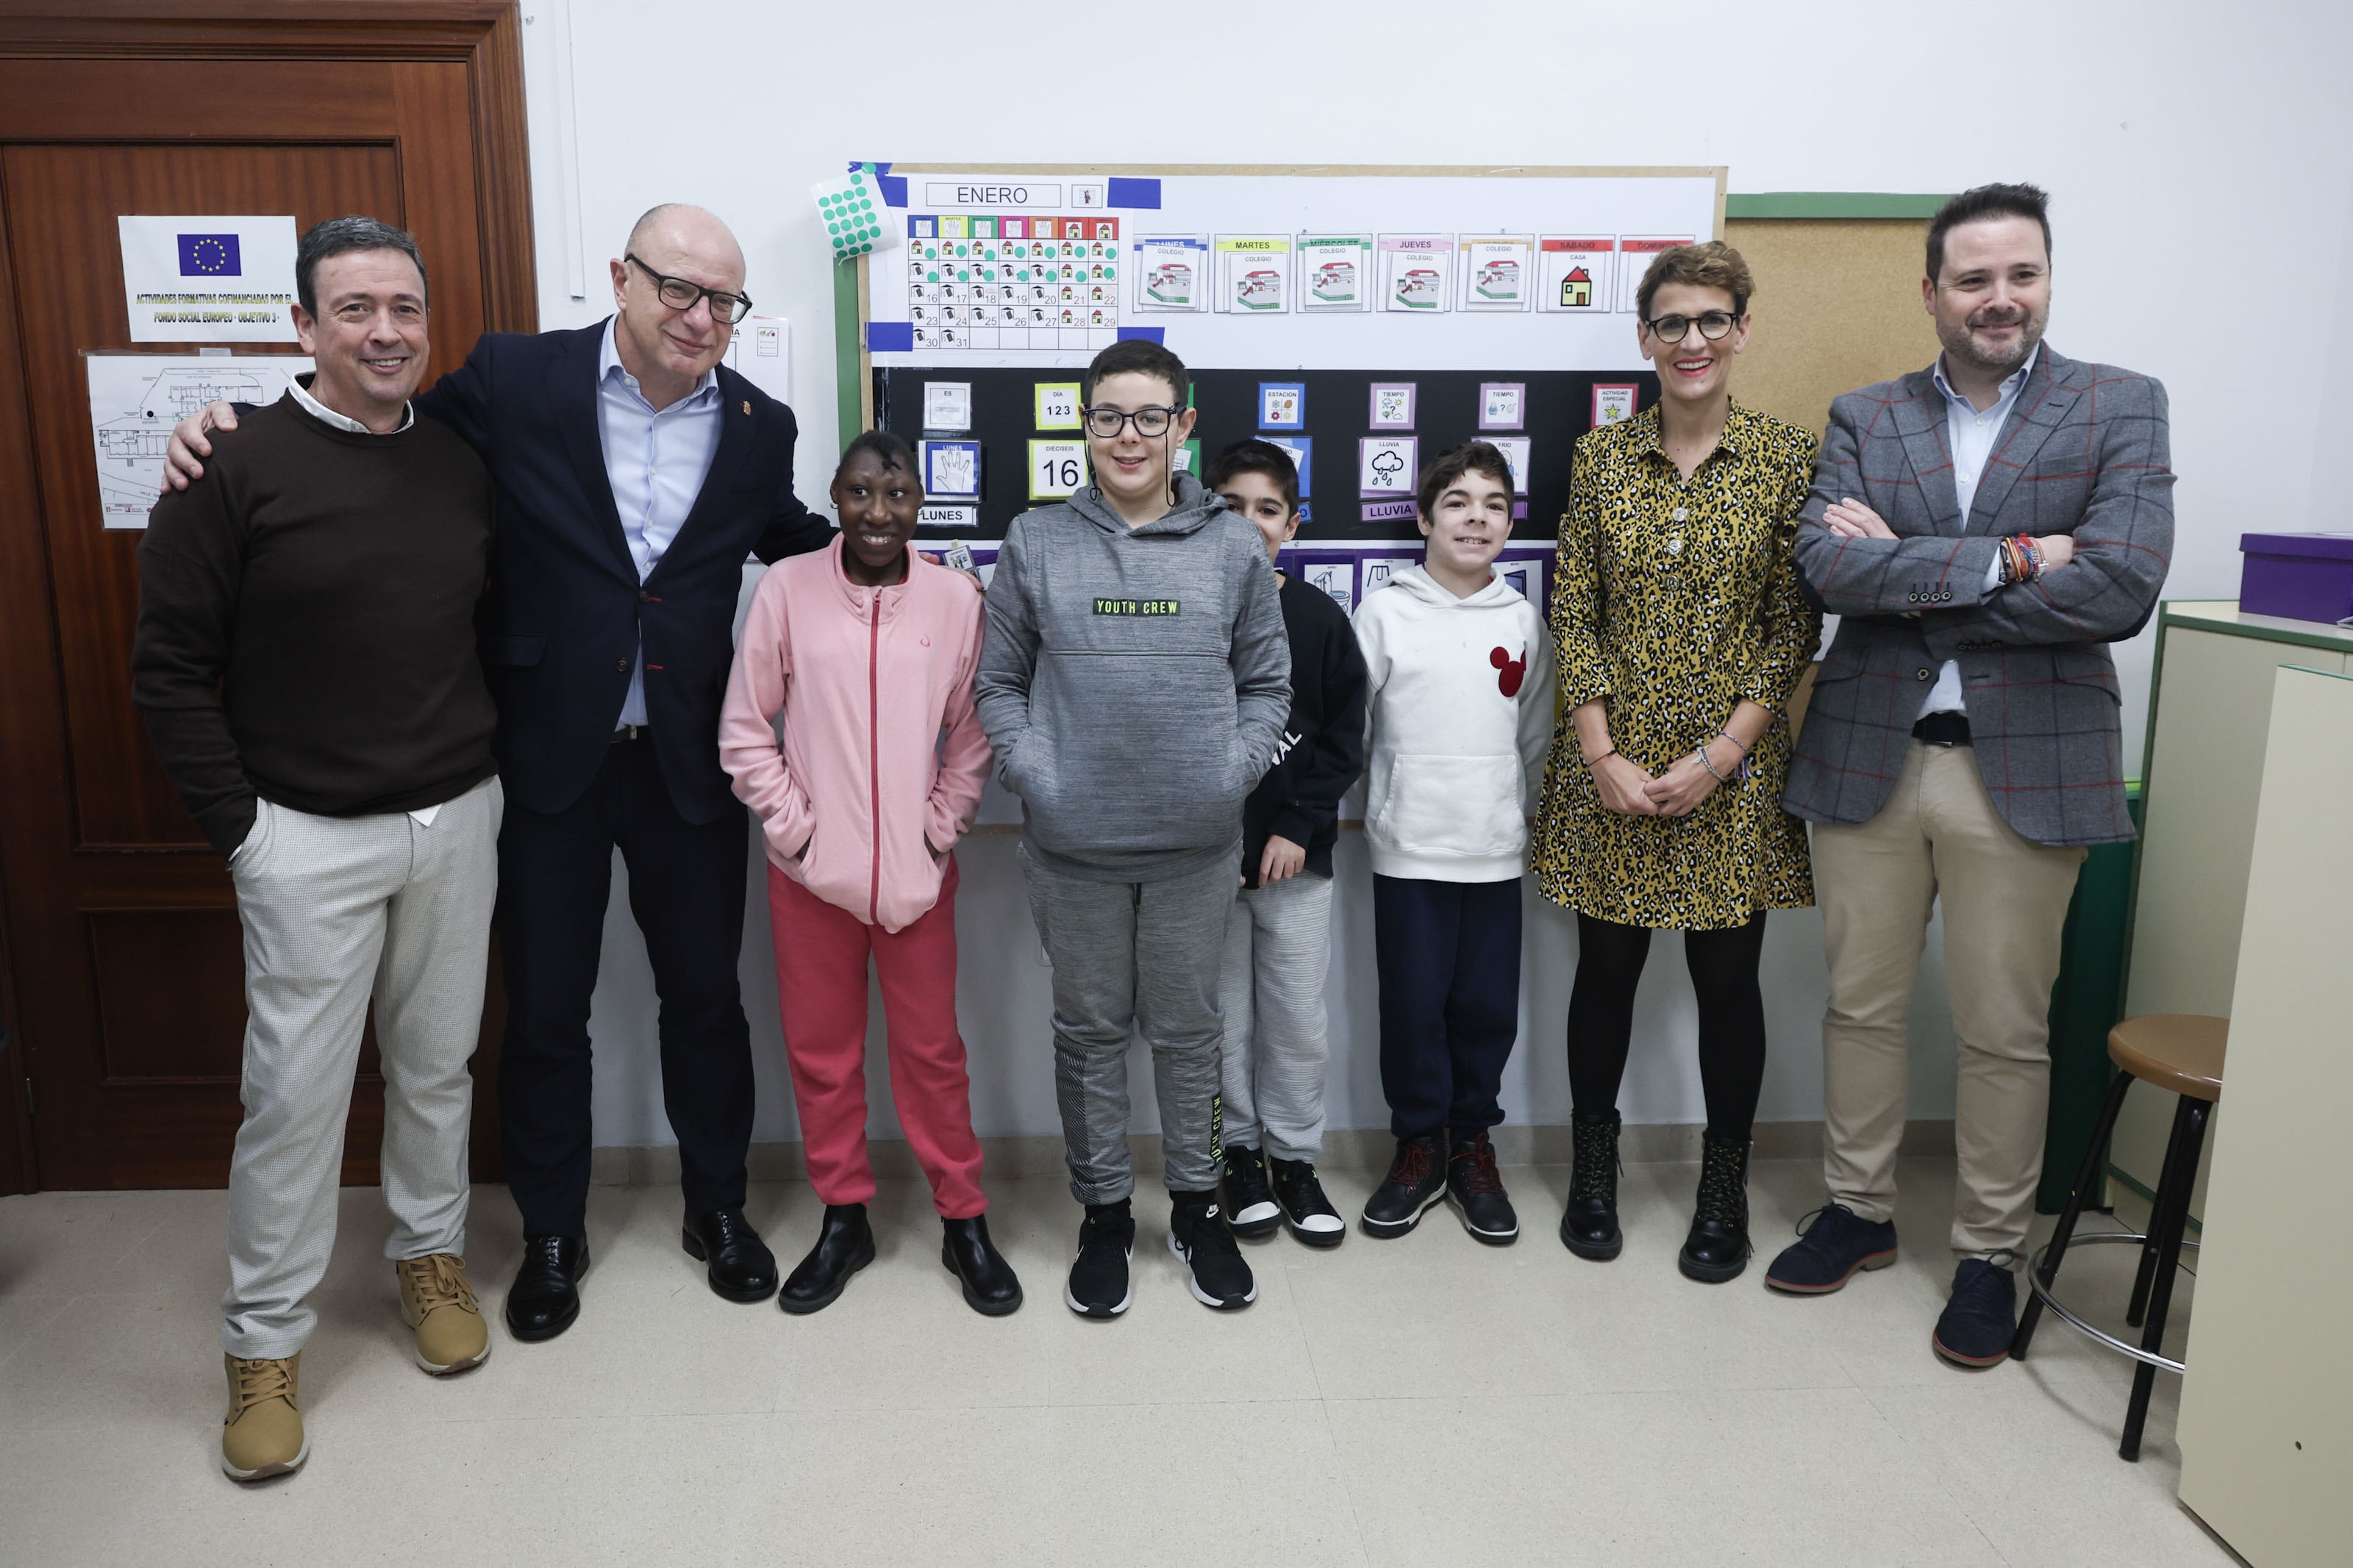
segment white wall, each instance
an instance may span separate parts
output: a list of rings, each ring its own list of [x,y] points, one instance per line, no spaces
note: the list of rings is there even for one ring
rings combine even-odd
[[[831,269],[806,187],[856,158],[969,163],[1377,163],[1729,165],[1732,191],[1949,191],[1994,179],[2032,179],[2054,192],[2055,346],[2161,376],[2171,393],[2179,532],[2170,596],[2234,595],[2241,531],[2353,527],[2321,446],[2352,395],[2353,101],[2337,73],[2353,40],[2353,8],[2329,1],[1981,4],[1973,7],[1700,0],[1646,9],[1504,3],[1433,48],[1426,4],[1253,6],[1244,30],[1220,34],[1206,13],[1117,12],[1040,23],[1026,6],[904,0],[884,11],[723,0],[524,0],[543,326],[588,324],[608,309],[603,270],[638,212],[661,199],[700,202],[730,219],[750,257],[749,293],[793,320],[801,494],[821,497],[836,450]],[[963,1011],[983,1134],[1053,1131],[1044,986],[1007,837],[980,838],[965,850]],[[596,1016],[599,1143],[667,1142],[655,1065],[651,980],[617,886]],[[1820,921],[1810,912],[1776,918],[1765,957],[1772,1048],[1763,1117],[1819,1116]],[[1334,1125],[1385,1122],[1374,1067],[1368,901],[1359,839],[1345,837],[1334,977]],[[1678,939],[1665,938],[1646,978],[1624,1108],[1635,1121],[1702,1121]],[[1559,1045],[1575,942],[1559,910],[1530,906],[1525,1033],[1506,1096],[1514,1119],[1565,1120],[1567,1098]],[[743,970],[762,1070],[759,1137],[795,1137],[755,889]],[[1950,1040],[1934,941],[1915,1005],[1915,1113],[1951,1114]],[[2142,746],[2151,639],[2120,648],[2127,760]],[[559,135],[560,34],[569,25],[574,158]],[[575,212],[590,298],[570,298],[566,260]]]

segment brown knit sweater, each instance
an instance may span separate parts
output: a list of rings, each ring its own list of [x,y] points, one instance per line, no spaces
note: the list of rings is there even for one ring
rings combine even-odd
[[[386,437],[337,430],[301,408],[290,395],[217,433],[203,479],[158,501],[138,551],[142,599],[132,663],[132,692],[166,772],[209,841],[226,856],[241,843],[254,821],[256,795],[300,811],[340,816],[414,810],[452,799],[491,774],[494,710],[477,659],[473,616],[487,578],[492,509],[491,485],[481,462],[458,437],[430,420]]]

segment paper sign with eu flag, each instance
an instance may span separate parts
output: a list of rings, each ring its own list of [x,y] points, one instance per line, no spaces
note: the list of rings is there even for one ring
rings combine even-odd
[[[118,217],[131,342],[188,343],[296,342],[291,310],[297,299],[293,265],[296,244],[295,219],[290,216],[142,216]]]

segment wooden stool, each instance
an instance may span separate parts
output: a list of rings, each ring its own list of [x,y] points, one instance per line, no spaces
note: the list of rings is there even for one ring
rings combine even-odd
[[[2010,1351],[2013,1358],[2024,1360],[2042,1310],[2046,1305],[2068,1324],[2139,1363],[2118,1453],[2127,1461],[2137,1461],[2157,1369],[2180,1373],[2184,1364],[2159,1354],[2176,1272],[2185,1242],[2183,1238],[2205,1131],[2213,1105],[2219,1102],[2229,1021],[2189,1015],[2153,1015],[2122,1021],[2109,1034],[2109,1055],[2120,1071],[2110,1088],[2073,1190],[2051,1241],[2036,1252],[2028,1276],[2031,1292]],[[2137,1079],[2179,1096],[2147,1235],[2119,1232],[2074,1237],[2074,1229],[2090,1194],[2096,1191],[2113,1128],[2129,1086]],[[2093,1326],[2059,1301],[2051,1289],[2070,1244],[2139,1243],[2142,1255],[2127,1313],[2128,1324],[2146,1328],[2137,1348]]]

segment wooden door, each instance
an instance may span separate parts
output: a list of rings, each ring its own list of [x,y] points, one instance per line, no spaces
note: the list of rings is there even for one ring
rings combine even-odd
[[[299,229],[346,212],[375,216],[413,231],[430,270],[432,374],[459,363],[482,330],[533,326],[515,16],[511,5],[427,5],[337,8],[334,24],[303,24],[293,7],[261,6],[241,25],[117,17],[89,23],[0,18],[0,897],[16,1041],[0,1092],[0,1156],[9,1124],[31,1131],[13,1173],[0,1158],[0,1189],[210,1185],[223,1183],[241,1107],[242,946],[229,878],[166,782],[129,699],[129,658],[137,603],[136,531],[102,529],[84,355],[164,347],[129,342],[117,215],[292,214]],[[371,1040],[347,1131],[345,1180],[374,1181],[383,1103]],[[477,1057],[477,1173],[496,1155],[493,1055]],[[202,58],[207,42],[276,58]]]

